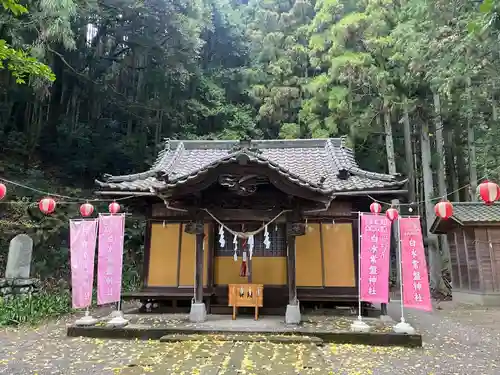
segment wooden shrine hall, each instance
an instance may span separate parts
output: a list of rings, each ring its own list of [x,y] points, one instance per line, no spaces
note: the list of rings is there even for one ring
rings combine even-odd
[[[485,206],[484,202],[453,202],[454,211],[452,217],[446,220],[436,217],[430,228],[431,233],[446,235],[450,252],[450,256],[453,300],[460,303],[480,305],[500,306],[500,203]]]
[[[124,298],[140,299],[145,309],[160,308],[175,310],[189,309],[191,321],[203,321],[208,313],[231,313],[230,289],[236,291],[236,299],[248,298],[258,304],[263,313],[285,313],[287,323],[299,323],[301,318],[299,303],[338,304],[357,306],[357,273],[358,211],[368,212],[372,197],[385,201],[406,196],[406,181],[391,175],[370,172],[359,168],[352,151],[344,146],[343,139],[260,140],[223,141],[215,140],[185,140],[167,141],[150,170],[140,173],[117,176],[106,175],[103,181],[97,181],[99,194],[109,197],[134,196],[126,201],[131,209],[147,214],[142,290],[124,294]]]

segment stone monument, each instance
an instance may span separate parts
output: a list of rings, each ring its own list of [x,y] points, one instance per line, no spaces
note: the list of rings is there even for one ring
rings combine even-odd
[[[33,245],[33,240],[27,234],[19,234],[10,241],[7,264],[5,274],[5,278],[10,279],[28,279],[30,276],[31,264]]]
[[[23,234],[19,234],[10,241],[9,250],[4,278],[0,278],[0,298],[8,299],[17,296],[28,296],[38,292],[40,285],[39,280],[30,278],[31,265],[33,246],[33,241],[30,236]]]

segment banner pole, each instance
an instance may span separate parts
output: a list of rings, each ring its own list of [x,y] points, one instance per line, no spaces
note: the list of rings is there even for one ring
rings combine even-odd
[[[405,323],[404,314],[403,289],[402,267],[402,260],[401,239],[401,230],[400,219],[398,216],[397,223],[397,240],[398,252],[399,262],[398,262],[400,281],[400,294],[401,302],[400,306],[401,312],[401,322]]]
[[[369,332],[371,327],[362,320],[362,314],[361,291],[361,244],[362,240],[361,227],[361,217],[362,213],[358,211],[358,250],[357,248],[358,254],[358,316],[356,320],[351,324],[351,330],[354,332]]]
[[[400,278],[401,308],[401,317],[400,322],[396,324],[392,329],[397,333],[411,334],[415,334],[415,330],[410,324],[405,321],[404,314],[404,302],[403,293],[404,287],[403,283],[402,262],[401,229],[400,216],[397,220],[398,225],[397,232],[398,245],[399,263]]]

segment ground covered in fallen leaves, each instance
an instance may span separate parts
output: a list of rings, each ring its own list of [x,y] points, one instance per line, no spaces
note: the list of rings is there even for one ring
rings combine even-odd
[[[17,375],[31,374],[46,375],[69,375],[73,374],[100,375],[114,374],[131,375],[154,374],[204,374],[208,375],[267,374],[284,375],[301,374],[344,374],[348,375],[391,374],[458,374],[475,375],[500,374],[500,310],[474,310],[454,307],[429,314],[413,312],[408,319],[424,335],[424,349],[387,348],[347,345],[326,345],[322,347],[306,344],[237,343],[212,340],[208,337],[204,340],[173,343],[161,343],[157,341],[124,341],[81,338],[66,338],[65,333],[66,321],[55,322],[36,329],[0,330],[0,374]],[[398,305],[392,304],[389,311],[397,317]]]

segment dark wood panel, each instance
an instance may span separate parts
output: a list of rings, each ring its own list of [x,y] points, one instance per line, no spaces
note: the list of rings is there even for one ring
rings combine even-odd
[[[486,228],[476,228],[474,233],[476,241],[474,244],[476,252],[478,259],[479,268],[481,283],[481,290],[486,291],[494,291],[494,285],[492,268],[491,255],[491,250],[488,244],[488,232]]]
[[[456,246],[454,233],[448,233],[447,235],[450,252],[451,274],[452,280],[452,284],[455,288],[460,286],[459,267],[457,255],[457,246]]]
[[[190,299],[194,297],[194,287],[187,288],[167,287],[148,287],[138,291],[128,292],[122,293],[122,299],[126,300],[129,299],[159,299],[180,298],[185,297]],[[213,292],[212,288],[203,288],[203,296],[212,296],[214,292]]]
[[[474,230],[471,228],[464,228],[463,233],[464,246],[466,251],[467,257],[467,264],[469,272],[470,284],[470,290],[475,291],[480,291],[481,287],[479,267],[475,244]]]
[[[500,250],[500,228],[490,227],[488,230],[488,239],[492,244],[492,267],[497,273],[496,283],[495,287],[498,292],[500,289]]]
[[[455,241],[457,248],[458,264],[459,268],[460,280],[460,289],[470,290],[470,285],[469,281],[470,279],[469,275],[469,271],[467,263],[467,253],[465,247],[464,239],[461,230],[454,232],[455,237]]]

